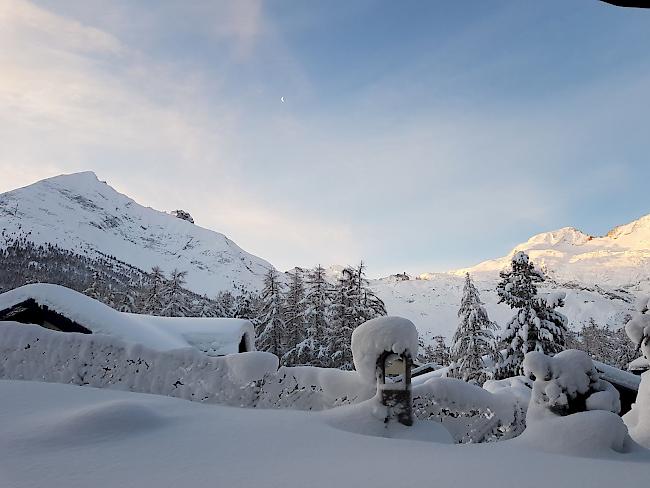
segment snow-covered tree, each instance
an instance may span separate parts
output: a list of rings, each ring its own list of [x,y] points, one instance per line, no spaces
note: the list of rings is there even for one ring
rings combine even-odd
[[[496,377],[503,378],[523,373],[522,365],[525,354],[531,351],[538,351],[548,355],[554,354],[563,349],[565,342],[566,318],[555,309],[564,305],[564,293],[555,293],[546,298],[538,296],[537,284],[544,281],[544,277],[535,267],[525,252],[517,252],[512,258],[511,269],[500,272],[501,280],[497,287],[500,303],[505,303],[517,312],[507,325],[501,336],[501,340],[506,349],[506,353],[497,365]]]
[[[328,350],[325,338],[328,331],[328,309],[331,299],[331,285],[326,281],[325,270],[319,265],[307,273],[304,302],[304,321],[306,329],[304,339],[294,348],[287,355],[292,364],[325,367],[329,366]]]
[[[93,272],[92,280],[90,286],[83,291],[84,294],[92,298],[100,301],[104,301],[106,297],[106,283],[104,277],[102,273],[97,270]]]
[[[305,290],[303,278],[303,271],[299,268],[295,268],[289,275],[289,283],[284,302],[285,341],[286,353],[282,359],[284,364],[295,364],[295,359],[296,347],[303,341],[305,334],[305,316],[306,312],[305,295]]]
[[[150,315],[160,315],[163,308],[163,290],[165,283],[165,277],[161,268],[155,265],[151,270],[149,278],[149,285],[146,287],[144,295],[144,301],[142,313]]]
[[[190,307],[188,301],[187,296],[183,287],[187,273],[186,271],[180,271],[175,269],[171,272],[169,280],[164,283],[162,291],[163,306],[160,315],[171,317],[184,317],[190,315]]]
[[[217,311],[220,317],[230,318],[235,316],[236,308],[236,301],[234,295],[229,291],[221,291],[217,294],[216,299]]]
[[[434,342],[433,346],[429,346],[429,356],[432,362],[442,366],[446,366],[450,364],[451,355],[450,354],[450,350],[446,343],[445,337],[441,335],[436,335],[438,336],[434,336]]]
[[[285,322],[283,293],[284,287],[276,270],[270,269],[265,276],[264,283],[264,288],[261,293],[258,312],[254,321],[256,328],[257,343],[256,345],[258,350],[270,352],[281,358],[284,354],[285,350],[284,337],[285,339]]]
[[[356,327],[366,321],[379,316],[386,315],[385,305],[368,286],[368,282],[365,276],[365,266],[362,261],[359,266],[355,268],[349,267],[345,268],[334,288],[332,295],[332,310],[328,344],[331,355],[332,365],[344,369],[353,369],[350,345],[352,333]]]
[[[497,358],[497,350],[494,336],[492,331],[497,329],[496,324],[490,320],[487,312],[476,288],[471,279],[469,273],[467,273],[460,307],[458,312],[459,324],[452,340],[451,355],[452,362],[450,367],[449,376],[482,385],[490,376],[484,365],[483,356],[487,355]]]

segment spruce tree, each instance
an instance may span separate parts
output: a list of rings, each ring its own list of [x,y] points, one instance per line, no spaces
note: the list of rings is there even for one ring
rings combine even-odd
[[[544,281],[544,277],[535,267],[525,252],[518,252],[513,256],[510,269],[500,273],[501,280],[497,287],[500,303],[505,303],[517,312],[507,325],[501,336],[502,342],[506,349],[504,357],[498,362],[496,375],[499,379],[523,373],[522,365],[525,353],[532,351],[539,351],[550,356],[562,349],[565,342],[566,318],[554,309],[563,306],[563,297],[557,293],[549,300],[538,296],[537,284]]]
[[[490,320],[483,303],[480,299],[479,293],[472,281],[469,273],[467,273],[458,315],[460,321],[452,340],[451,355],[452,363],[450,367],[449,376],[482,385],[489,376],[484,365],[483,356],[489,355],[496,359],[497,352],[494,335],[492,331],[497,329],[496,324]]]
[[[254,321],[256,329],[257,343],[257,349],[273,353],[280,358],[284,355],[285,349],[284,339],[285,337],[285,322],[283,293],[284,287],[276,270],[270,269],[265,276],[264,283],[264,287],[261,293],[258,312]]]

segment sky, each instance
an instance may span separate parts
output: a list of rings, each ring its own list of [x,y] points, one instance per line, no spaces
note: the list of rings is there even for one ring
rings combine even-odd
[[[58,174],[89,170],[143,205],[167,211],[179,208],[190,211],[197,224],[224,233],[248,251],[284,270],[296,266],[367,263],[371,277],[400,272],[443,271],[498,257],[536,233],[571,225],[595,236],[649,213],[650,141],[650,11],[617,8],[595,0],[502,1],[280,0],[195,1],[3,0],[0,4],[0,193]]]

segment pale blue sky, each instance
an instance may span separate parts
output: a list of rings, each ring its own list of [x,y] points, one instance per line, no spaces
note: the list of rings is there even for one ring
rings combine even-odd
[[[0,158],[0,192],[58,173],[89,170],[142,203],[165,211],[181,207],[191,212],[199,224],[225,233],[243,247],[282,268],[367,260],[371,275],[446,270],[502,255],[533,234],[569,225],[597,235],[649,212],[650,144],[650,12],[616,8],[594,0],[496,1],[204,1],[41,1],[5,0],[0,22]]]

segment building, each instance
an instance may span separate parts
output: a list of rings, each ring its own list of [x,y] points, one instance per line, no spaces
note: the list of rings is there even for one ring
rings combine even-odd
[[[255,351],[255,340],[254,329],[250,321],[241,319],[216,318],[161,317],[119,312],[100,302],[75,291],[58,285],[46,284],[31,284],[0,294],[0,322],[5,321],[34,324],[50,329],[66,333],[101,334],[112,336],[128,342],[141,344],[152,349],[163,351],[193,347],[211,356],[220,356],[234,353]]]

